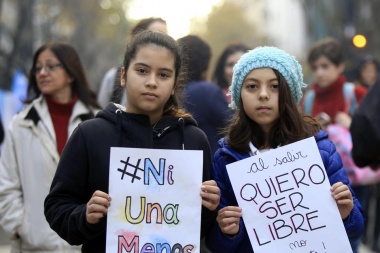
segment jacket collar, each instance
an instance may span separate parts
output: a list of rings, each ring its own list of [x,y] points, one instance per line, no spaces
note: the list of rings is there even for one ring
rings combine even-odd
[[[34,125],[37,125],[43,115],[46,115],[48,112],[47,104],[43,96],[40,96],[36,99],[29,105],[23,110],[25,115],[23,118],[26,120],[30,120],[33,121]],[[70,118],[70,122],[74,121],[75,119],[79,117],[81,121],[84,121],[95,117],[95,111],[86,107],[79,99],[75,104],[73,110],[73,112]]]

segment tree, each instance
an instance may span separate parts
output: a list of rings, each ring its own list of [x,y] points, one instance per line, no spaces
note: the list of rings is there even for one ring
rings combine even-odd
[[[33,51],[33,44],[30,42],[34,40],[32,25],[33,15],[30,10],[34,7],[35,0],[30,0],[28,1],[18,1],[16,7],[20,17],[14,31],[7,30],[5,26],[2,24],[0,33],[11,37],[12,44],[9,51],[7,52],[0,48],[0,53],[1,57],[0,64],[0,68],[1,88],[9,89],[11,85],[14,70],[18,67],[26,73],[26,61],[30,61],[32,57]]]
[[[0,77],[2,81],[0,85],[3,88],[9,89],[11,84],[12,74],[16,69],[20,69],[26,74],[31,66],[33,53],[40,45],[48,41],[57,40],[67,41],[73,45],[79,53],[83,64],[93,88],[96,90],[100,83],[102,77],[108,69],[116,65],[120,65],[124,52],[129,23],[125,16],[125,6],[128,1],[118,0],[83,0],[79,1],[75,0],[3,0],[6,1],[13,1],[13,6],[15,6],[17,15],[16,22],[16,28],[12,30],[12,25],[4,23],[0,24],[0,35],[8,34],[12,49],[9,53],[0,45],[0,56],[2,57],[0,63]],[[10,32],[4,33],[9,30]]]
[[[210,44],[213,54],[213,59],[211,65],[213,67],[217,59],[226,46],[231,43],[239,42],[243,43],[252,48],[259,45],[264,44],[265,38],[260,36],[256,32],[257,30],[252,22],[245,16],[243,8],[231,2],[225,2],[220,5],[214,7],[212,11],[208,16],[206,22],[199,20],[194,20],[192,24],[192,33],[197,34]]]

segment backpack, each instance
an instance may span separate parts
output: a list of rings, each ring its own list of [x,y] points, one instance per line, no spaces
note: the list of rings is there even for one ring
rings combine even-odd
[[[373,183],[379,180],[380,176],[380,173],[376,173],[372,171],[369,167],[363,168],[359,168],[354,162],[351,154],[352,146],[352,137],[350,131],[346,128],[338,124],[329,124],[326,129],[330,140],[333,142],[336,147],[336,149],[342,159],[343,167],[347,174],[352,185],[364,185]],[[351,83],[345,83],[343,87],[343,92],[345,104],[345,112],[353,116],[355,112],[357,104],[355,93],[355,85]],[[305,114],[311,115],[313,104],[315,97],[315,93],[312,89],[305,95],[304,110]]]

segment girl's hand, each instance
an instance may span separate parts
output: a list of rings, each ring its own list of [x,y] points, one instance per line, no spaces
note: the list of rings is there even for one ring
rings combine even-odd
[[[214,180],[210,180],[202,183],[201,191],[202,201],[202,205],[212,211],[216,209],[220,202],[220,190],[215,181]]]
[[[94,192],[94,193],[89,201],[86,206],[86,218],[87,222],[91,224],[95,224],[99,222],[101,218],[102,218],[107,214],[111,199],[109,195],[106,193],[98,190]]]
[[[346,113],[342,112],[338,112],[335,117],[334,121],[338,124],[348,129],[349,129],[351,124],[352,120],[351,116]]]
[[[341,182],[336,182],[331,188],[332,195],[336,202],[342,219],[343,220],[347,219],[353,208],[354,204],[352,195],[347,185],[346,185]]]
[[[239,231],[239,225],[240,219],[242,216],[242,210],[240,207],[234,206],[228,206],[223,208],[218,211],[217,221],[221,230],[224,234],[231,235],[236,235]]]

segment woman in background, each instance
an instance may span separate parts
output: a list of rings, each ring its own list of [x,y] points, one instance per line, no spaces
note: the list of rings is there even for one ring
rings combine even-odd
[[[228,89],[230,85],[232,80],[233,68],[242,55],[248,51],[249,49],[247,46],[241,43],[235,44],[229,44],[224,50],[220,56],[217,62],[213,77],[214,80],[223,91],[226,96],[228,103],[231,103],[231,96],[228,96]]]
[[[80,252],[80,248],[71,246],[59,237],[49,226],[44,216],[43,203],[48,193],[64,146],[68,138],[79,123],[87,119],[93,118],[99,107],[97,103],[96,96],[91,90],[78,54],[71,45],[59,42],[51,42],[41,46],[35,53],[29,76],[29,81],[25,106],[22,111],[13,118],[7,133],[7,137],[3,145],[0,163],[0,224],[12,241],[12,252]]]

